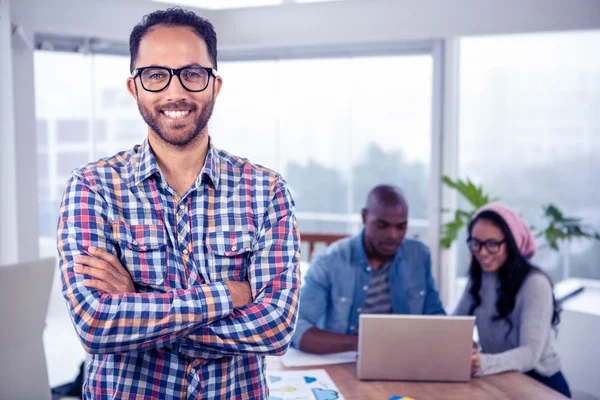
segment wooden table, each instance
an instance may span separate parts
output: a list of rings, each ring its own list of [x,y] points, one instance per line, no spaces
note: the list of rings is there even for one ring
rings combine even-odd
[[[410,382],[392,381],[359,381],[356,376],[356,364],[349,364],[294,368],[285,368],[277,357],[268,357],[267,366],[268,370],[292,370],[325,369],[337,386],[346,400],[387,400],[394,396],[404,396],[411,397],[416,400],[481,399],[556,400],[567,398],[526,375],[516,372],[511,372],[473,379],[467,383]]]

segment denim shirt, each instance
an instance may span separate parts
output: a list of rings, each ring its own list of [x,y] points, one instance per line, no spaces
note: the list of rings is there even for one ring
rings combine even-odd
[[[343,239],[329,246],[325,253],[315,256],[308,271],[301,291],[299,316],[292,346],[298,348],[304,333],[310,328],[314,326],[327,331],[345,334],[358,334],[358,320],[366,299],[372,269],[369,265],[363,244],[364,231],[355,237]],[[405,239],[393,257],[389,270],[389,285],[393,314],[445,314],[435,283],[431,274],[431,260],[428,248],[420,242],[412,239]]]

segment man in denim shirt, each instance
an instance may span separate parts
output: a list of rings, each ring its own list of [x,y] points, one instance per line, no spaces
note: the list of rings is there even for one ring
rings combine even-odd
[[[405,238],[408,220],[408,204],[401,190],[395,186],[381,185],[372,189],[368,196],[367,205],[362,211],[364,230],[354,237],[343,239],[331,245],[324,254],[315,257],[308,271],[301,292],[299,319],[292,346],[311,353],[331,353],[358,349],[358,322],[360,313],[427,314],[445,314],[431,271],[431,263],[429,249],[419,241]]]

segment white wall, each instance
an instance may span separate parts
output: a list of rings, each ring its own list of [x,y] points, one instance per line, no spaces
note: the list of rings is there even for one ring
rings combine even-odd
[[[289,46],[384,42],[476,35],[557,30],[587,29],[600,27],[600,2],[596,0],[420,0],[351,0],[338,2],[307,4],[292,4],[280,7],[267,7],[232,10],[216,14],[215,24],[222,44],[225,48]]]
[[[561,315],[561,322],[557,345],[557,350],[561,358],[563,372],[569,384],[575,399],[589,400],[600,399],[600,382],[598,378],[600,363],[600,349],[597,336],[600,331],[600,317],[585,313],[574,311],[566,309]]]
[[[0,74],[3,78],[0,82],[0,186],[1,190],[0,195],[0,265],[13,263],[17,261],[17,242],[15,233],[17,228],[17,222],[15,210],[17,206],[16,192],[10,189],[16,186],[15,162],[14,123],[13,91],[10,10],[10,3],[6,0],[0,0]]]
[[[34,63],[32,47],[33,41],[33,34],[29,31],[24,31],[21,36],[13,37],[12,57],[13,75],[14,140],[15,152],[14,168],[16,180],[14,190],[17,196],[16,210],[17,228],[15,232],[17,240],[17,257],[19,262],[38,259],[38,206],[37,183],[37,143],[36,126],[34,77]]]
[[[31,46],[33,42],[33,34],[19,29],[16,35],[12,35],[11,6],[15,3],[8,0],[0,0],[0,74],[2,78],[0,85],[0,125],[1,129],[0,144],[0,222],[0,264],[38,259],[37,177],[36,138],[36,128],[34,104],[33,67],[33,54]]]
[[[217,31],[221,50],[246,49],[345,44],[362,44],[475,35],[562,30],[600,29],[600,2],[596,0],[350,0],[309,4],[299,4],[216,11],[199,12],[214,23]],[[134,0],[18,0],[12,4],[13,20],[36,32],[127,41],[131,28],[147,13],[168,6],[148,1]]]
[[[157,9],[169,7],[166,5],[162,6],[158,3],[150,1],[134,0],[12,0],[12,15],[14,23],[22,24],[28,31],[65,36],[86,37],[128,42],[130,32],[143,16]],[[195,10],[202,16],[211,19],[210,11]]]
[[[556,348],[561,358],[563,372],[571,388],[574,400],[600,400],[600,349],[598,342],[598,335],[600,331],[600,283],[587,280],[573,280],[582,282],[585,287],[583,292],[563,304],[563,310],[556,344]]]

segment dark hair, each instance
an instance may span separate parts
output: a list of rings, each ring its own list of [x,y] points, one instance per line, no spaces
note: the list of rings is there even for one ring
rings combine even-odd
[[[217,40],[216,33],[212,24],[207,20],[188,10],[185,10],[180,7],[173,7],[166,10],[158,10],[144,16],[141,22],[136,25],[131,32],[129,41],[130,53],[130,72],[133,72],[135,63],[138,56],[139,46],[143,36],[155,27],[160,25],[170,27],[191,27],[206,43],[210,60],[213,64],[213,68],[217,69]]]
[[[513,327],[513,323],[509,317],[514,308],[517,294],[527,276],[531,273],[541,273],[547,278],[552,286],[552,282],[548,275],[540,269],[529,263],[520,253],[513,236],[509,228],[504,219],[494,212],[488,210],[482,212],[470,222],[468,229],[469,239],[471,236],[472,230],[475,224],[480,220],[485,220],[489,221],[499,228],[503,233],[506,239],[507,253],[507,257],[505,262],[498,271],[498,277],[500,284],[498,291],[498,298],[496,304],[497,315],[493,317],[494,321],[502,319],[506,320],[509,326],[508,335]],[[481,303],[481,298],[479,292],[481,288],[482,270],[480,265],[476,257],[472,257],[469,273],[471,283],[470,292],[473,302],[469,311],[469,315],[473,315],[474,311]],[[560,321],[560,307],[553,294],[553,313],[551,321],[552,326],[556,326]]]

